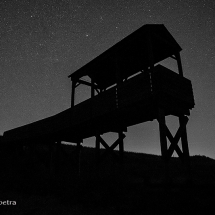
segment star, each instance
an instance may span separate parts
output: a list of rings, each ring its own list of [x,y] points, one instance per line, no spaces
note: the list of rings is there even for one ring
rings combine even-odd
[[[99,20],[100,18],[100,22],[102,22],[104,20],[103,17],[104,16],[100,16]]]

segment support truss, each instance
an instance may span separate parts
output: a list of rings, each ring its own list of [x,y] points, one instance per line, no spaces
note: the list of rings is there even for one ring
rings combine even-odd
[[[167,126],[165,120],[165,116],[164,111],[160,109],[159,112],[158,122],[159,122],[160,135],[161,151],[162,155],[165,160],[169,160],[174,152],[175,150],[179,157],[182,161],[189,157],[189,151],[188,146],[187,135],[186,126],[188,121],[188,117],[183,115],[179,116],[179,120],[180,124],[175,136],[172,135]],[[178,145],[180,139],[181,139],[182,147],[182,149],[180,149],[180,147]],[[167,146],[167,139],[168,137],[170,143],[169,149]]]
[[[188,121],[188,117],[184,115],[180,115],[179,118],[179,127],[174,137],[173,135],[172,135],[166,124],[165,117],[165,113],[163,109],[159,109],[158,118],[160,134],[160,138],[161,150],[162,157],[167,165],[168,165],[170,159],[175,151],[176,152],[188,171],[189,171],[190,167],[190,160],[187,136],[187,132],[186,127]],[[168,148],[167,144],[167,138],[169,139],[170,145]],[[181,141],[181,147],[182,145],[181,149],[178,144],[180,139]]]
[[[119,162],[119,161],[123,162],[124,152],[124,143],[123,141],[126,136],[123,132],[124,131],[119,131],[118,134],[118,139],[110,146],[106,143],[104,139],[98,134],[96,137],[96,156],[97,164],[101,163],[107,156],[107,155],[112,154],[115,159],[115,160]],[[103,145],[106,150],[103,154],[100,154],[100,146]],[[118,146],[119,146],[119,153],[117,153],[113,150]]]

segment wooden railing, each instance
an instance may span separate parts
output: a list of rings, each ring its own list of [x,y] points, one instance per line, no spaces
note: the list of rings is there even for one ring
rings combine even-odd
[[[95,136],[95,127],[104,126],[107,124],[105,132],[109,132],[112,128],[110,126],[114,126],[112,122],[118,114],[122,118],[126,119],[128,117],[128,121],[124,120],[124,123],[128,123],[125,127],[142,122],[145,118],[139,115],[147,115],[152,114],[153,109],[149,114],[148,109],[144,109],[150,102],[151,107],[154,105],[161,105],[168,109],[170,106],[172,109],[176,108],[180,111],[188,110],[194,108],[194,101],[192,87],[190,80],[186,79],[162,66],[157,66],[152,72],[147,71],[127,80],[117,87],[113,87],[99,94],[76,105],[72,108],[66,110],[58,114],[48,118],[5,132],[7,139],[16,139],[31,138],[46,135],[54,135],[68,130],[72,136],[76,134],[72,131],[80,131],[88,128],[86,135],[91,136]],[[146,117],[146,121],[150,118]]]

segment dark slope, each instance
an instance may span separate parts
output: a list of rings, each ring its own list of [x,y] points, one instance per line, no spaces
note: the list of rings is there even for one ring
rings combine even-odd
[[[3,208],[5,214],[205,214],[214,209],[215,179],[215,160],[202,156],[197,156],[191,157],[192,183],[187,184],[185,178],[182,165],[178,158],[172,158],[170,164],[170,174],[172,179],[172,183],[166,184],[164,178],[164,164],[160,156],[136,153],[126,152],[124,159],[124,170],[122,171],[120,163],[116,163],[112,156],[108,156],[100,166],[99,175],[96,171],[95,160],[95,150],[90,148],[85,147],[82,149],[80,162],[81,166],[80,178],[76,176],[75,171],[76,166],[75,159],[75,147],[64,146],[59,161],[60,167],[58,170],[58,174],[54,179],[50,177],[49,170],[48,155],[47,151],[39,150],[33,161],[31,155],[19,157],[19,162],[14,160],[15,155],[7,156],[7,167],[10,163],[10,171],[6,168],[2,168],[1,171],[6,170],[1,176],[2,181],[1,186],[0,200],[16,200],[17,206],[7,206]],[[8,161],[13,157],[13,163]],[[2,161],[5,156],[1,156]]]

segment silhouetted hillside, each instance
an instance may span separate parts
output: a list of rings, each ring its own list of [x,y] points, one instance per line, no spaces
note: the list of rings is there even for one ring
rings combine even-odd
[[[59,154],[55,149],[52,155],[50,154],[48,146],[38,145],[35,150],[28,149],[24,151],[20,149],[15,151],[10,149],[1,151],[1,163],[3,164],[1,170],[2,175],[1,180],[25,180],[30,179],[45,181],[53,176],[50,175],[51,169],[50,163],[52,158],[54,168],[53,169],[54,178],[64,181],[68,180],[70,181],[76,178],[78,172],[77,165],[76,147],[69,145],[63,145]],[[80,156],[80,177],[92,179],[98,175],[102,178],[113,177],[113,178],[123,174],[126,180],[133,178],[144,181],[148,183],[163,180],[164,176],[164,170],[165,168],[164,163],[160,156],[141,153],[125,152],[124,157],[124,165],[120,162],[111,154],[105,157],[99,165],[96,165],[95,149],[93,148],[83,147]],[[193,156],[191,159],[191,170],[194,180],[198,180],[200,177],[202,182],[206,180],[213,182],[215,178],[213,169],[215,168],[215,160],[202,156]],[[170,173],[171,178],[178,180],[184,177],[182,161],[178,158],[171,158],[169,165]],[[101,149],[101,158],[105,150]]]
[[[95,149],[91,148],[83,147],[81,154],[80,165],[80,177],[77,176],[77,172],[75,156],[76,150],[75,146],[66,146],[64,145],[58,160],[59,168],[55,170],[55,177],[49,173],[50,155],[49,157],[48,148],[41,147],[34,151],[34,156],[28,152],[22,152],[22,156],[14,152],[1,153],[1,161],[2,165],[1,172],[0,200],[16,200],[18,206],[14,207],[10,206],[4,208],[6,214],[144,214],[204,214],[212,210],[214,206],[213,200],[215,189],[215,160],[202,156],[195,156],[191,157],[191,162],[192,182],[187,184],[181,161],[177,158],[172,158],[170,164],[170,174],[172,182],[168,184],[165,183],[164,164],[160,156],[138,153],[126,152],[124,156],[124,169],[120,162],[115,162],[114,158],[110,155],[98,166],[95,165]]]

